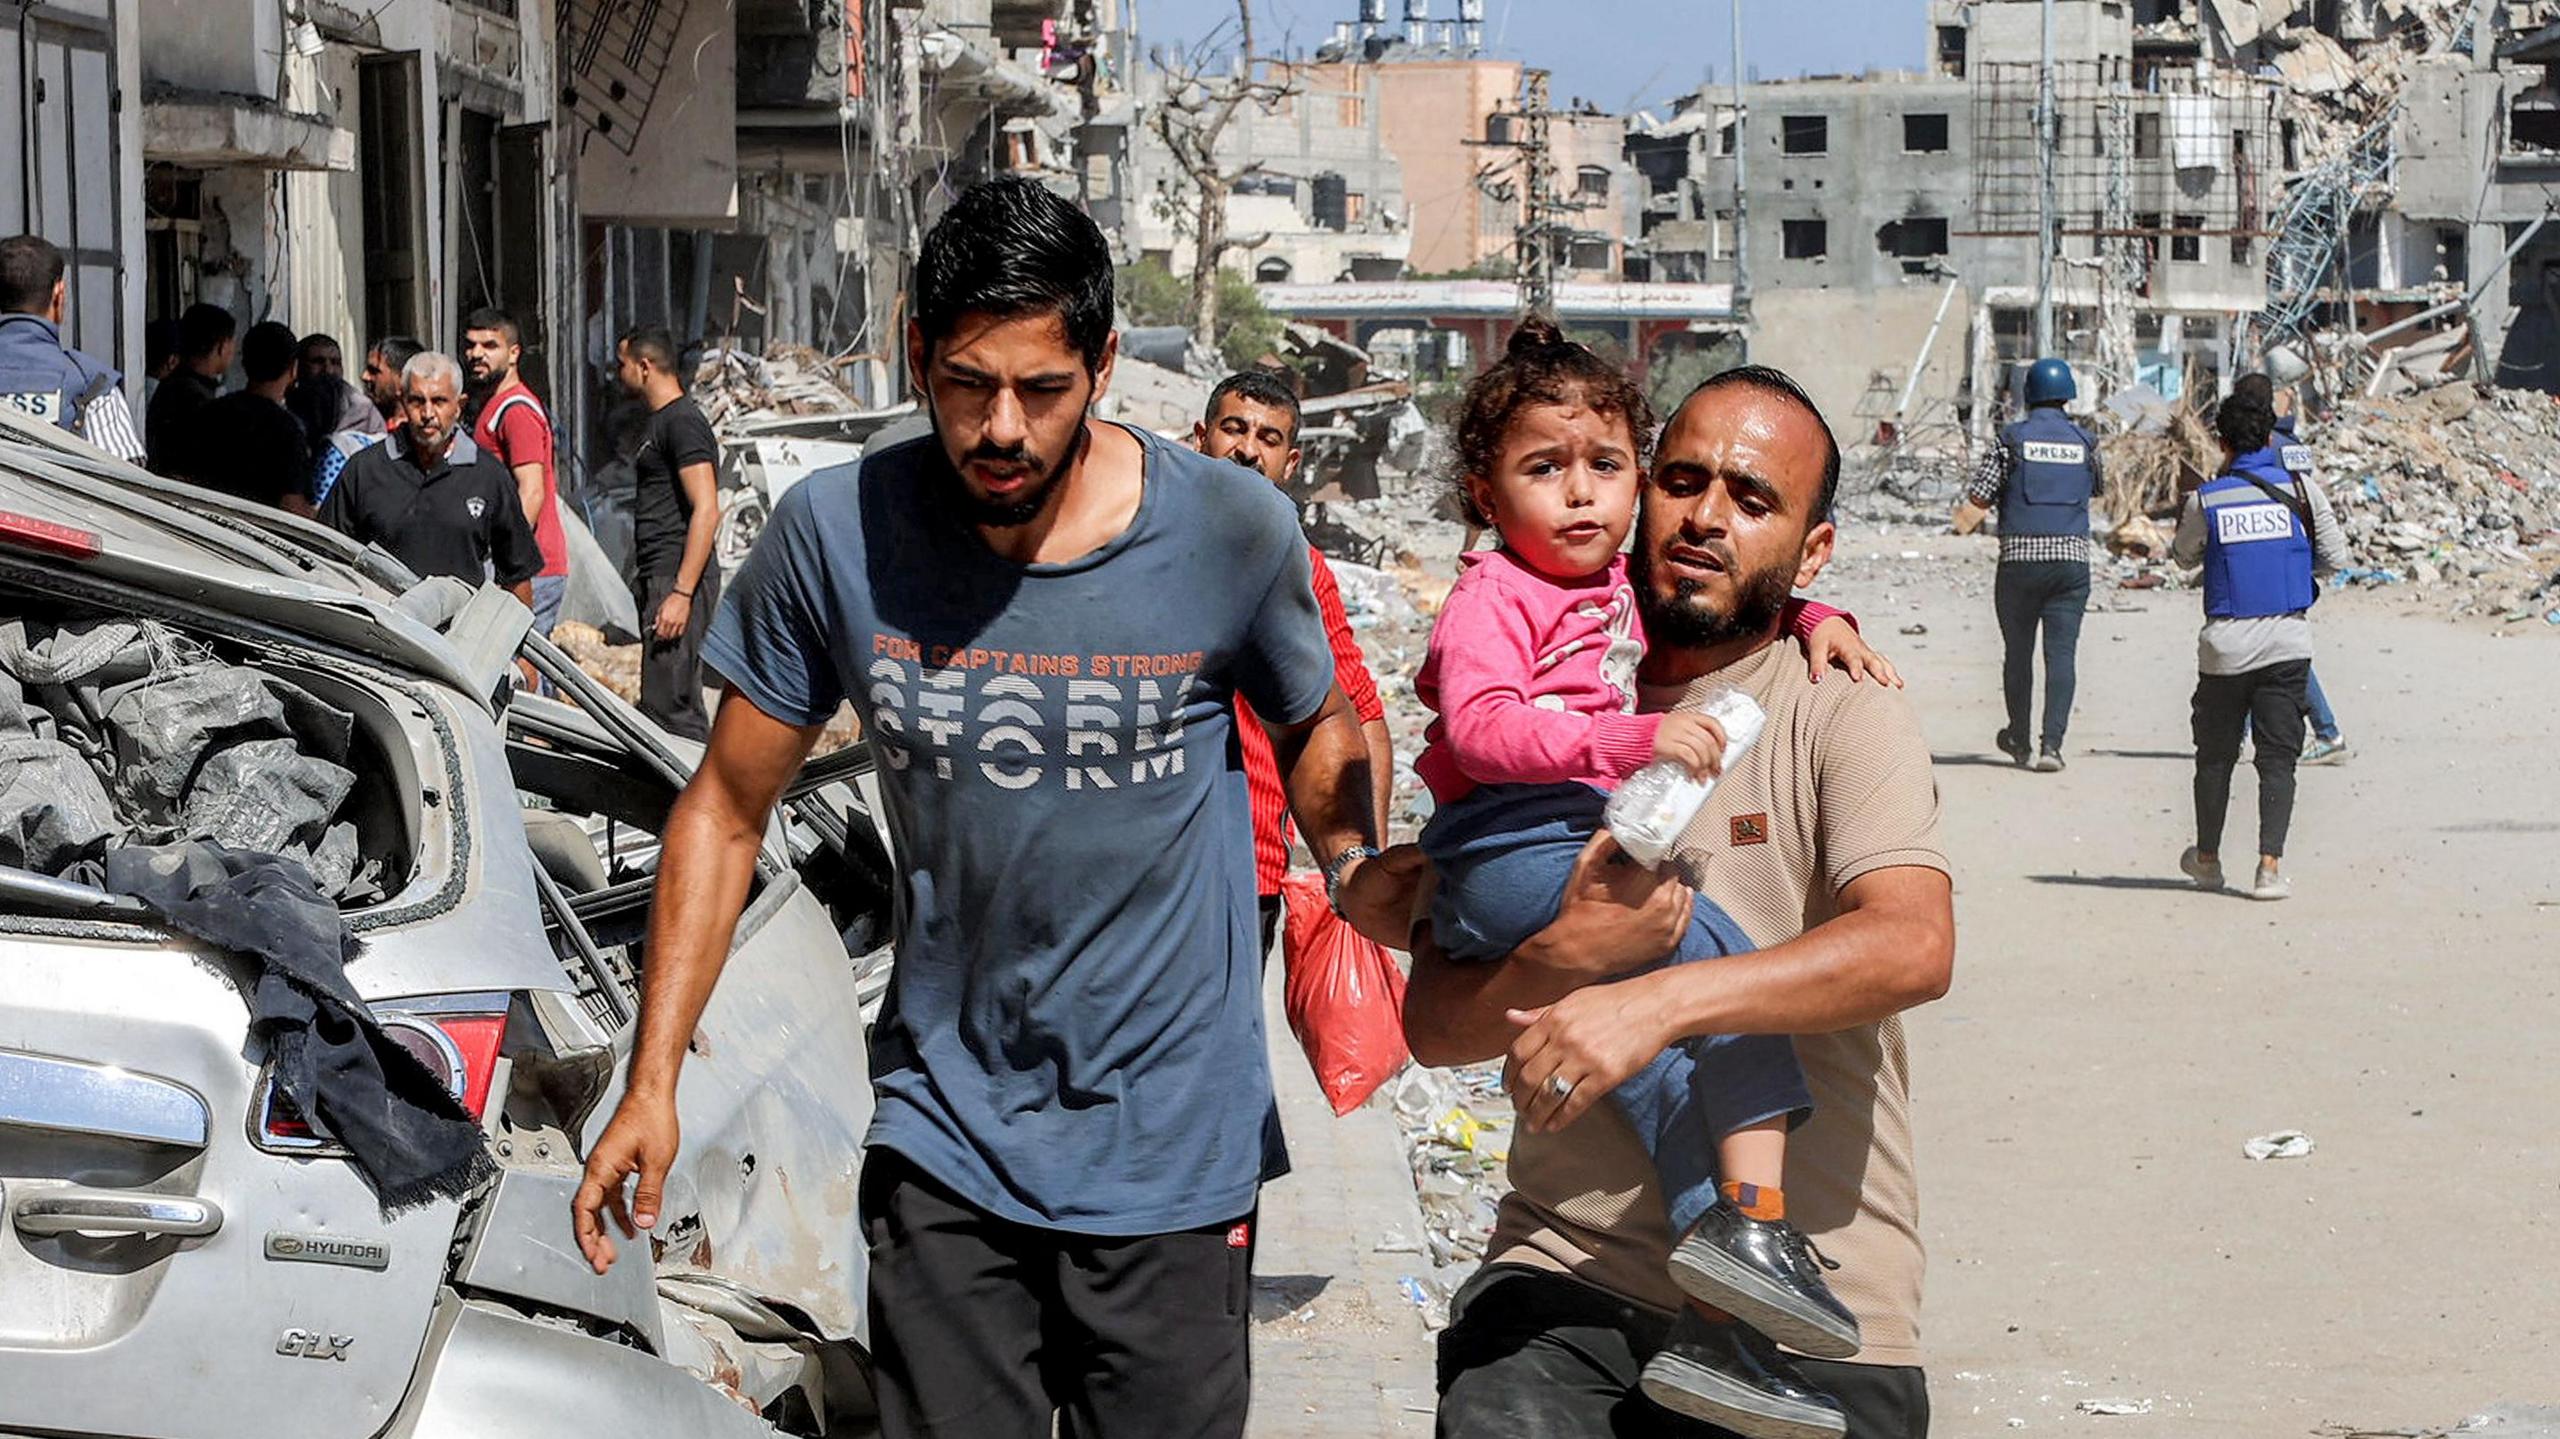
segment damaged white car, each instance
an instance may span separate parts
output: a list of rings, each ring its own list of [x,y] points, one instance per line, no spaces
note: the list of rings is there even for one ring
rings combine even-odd
[[[697,1034],[678,1098],[684,1138],[655,1243],[624,1245],[611,1273],[592,1274],[570,1232],[585,1144],[619,1099],[663,818],[691,765],[681,749],[527,630],[530,616],[500,590],[415,585],[398,564],[316,526],[150,478],[61,434],[0,420],[0,1434],[226,1439],[241,1436],[823,1435],[868,1432],[864,1254],[854,1213],[861,1142],[871,1111],[858,952],[886,929],[889,862],[858,796],[859,749],[811,767],[776,818],[729,966]],[[540,670],[556,698],[521,689],[518,658]]]

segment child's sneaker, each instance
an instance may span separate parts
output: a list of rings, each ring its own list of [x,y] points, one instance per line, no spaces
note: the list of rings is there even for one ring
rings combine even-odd
[[[1685,1307],[1675,1320],[1663,1346],[1644,1367],[1640,1380],[1641,1391],[1658,1406],[1752,1439],[1838,1439],[1846,1433],[1846,1420],[1837,1402],[1807,1383],[1793,1365],[1767,1340],[1741,1323],[1712,1321]]]
[[[1675,1245],[1668,1266],[1673,1281],[1694,1300],[1730,1314],[1763,1334],[1803,1354],[1826,1359],[1849,1359],[1861,1348],[1857,1321],[1829,1290],[1820,1269],[1838,1266],[1816,1255],[1807,1237],[1790,1222],[1749,1218],[1730,1198],[1720,1198]]]

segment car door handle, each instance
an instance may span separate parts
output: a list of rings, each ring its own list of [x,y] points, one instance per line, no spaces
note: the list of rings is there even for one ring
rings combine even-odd
[[[46,1236],[77,1232],[201,1238],[217,1232],[224,1218],[218,1205],[209,1200],[136,1191],[57,1188],[21,1195],[14,1208],[14,1225],[22,1234]]]

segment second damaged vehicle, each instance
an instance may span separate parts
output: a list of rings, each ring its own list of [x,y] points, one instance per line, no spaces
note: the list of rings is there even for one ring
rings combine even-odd
[[[0,417],[0,1434],[247,1439],[251,1436],[826,1435],[867,1429],[863,1251],[853,1208],[870,1110],[860,986],[842,936],[877,933],[886,916],[886,858],[854,794],[855,752],[795,786],[768,839],[725,980],[700,1026],[678,1098],[684,1138],[657,1235],[596,1276],[576,1249],[569,1213],[586,1143],[617,1099],[642,967],[659,827],[689,768],[670,742],[527,630],[524,609],[499,591],[411,585],[398,566],[309,524],[182,490]],[[519,654],[542,671],[556,699],[518,691]]]

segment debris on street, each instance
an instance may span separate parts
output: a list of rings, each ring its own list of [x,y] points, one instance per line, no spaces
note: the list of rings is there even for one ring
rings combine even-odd
[[[2253,1138],[2243,1143],[2244,1154],[2251,1160],[2291,1159],[2310,1156],[2314,1149],[2314,1142],[2309,1135],[2298,1129],[2286,1129]]]

